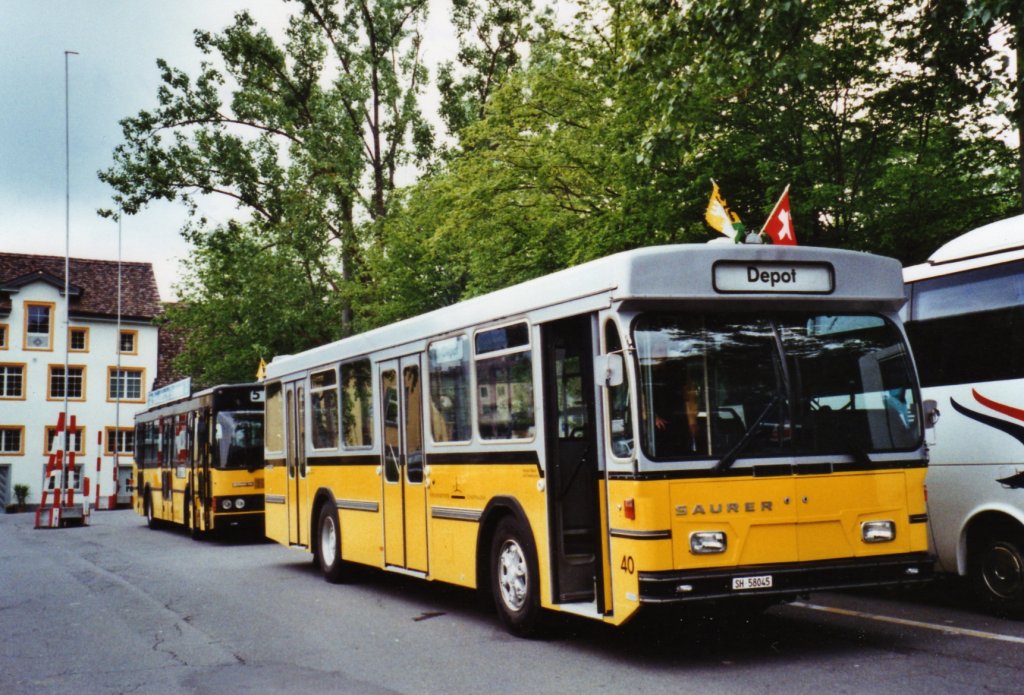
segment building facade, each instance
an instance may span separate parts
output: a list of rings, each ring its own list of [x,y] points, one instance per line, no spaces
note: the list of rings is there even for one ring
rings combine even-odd
[[[15,485],[28,485],[27,504],[39,504],[48,458],[62,445],[56,431],[59,415],[66,410],[69,420],[74,417],[77,433],[66,438],[66,446],[75,452],[78,491],[84,492],[83,479],[89,478],[89,497],[94,509],[106,509],[130,501],[127,483],[131,473],[134,414],[145,407],[146,398],[158,376],[159,329],[154,322],[162,307],[151,264],[70,258],[69,287],[65,298],[64,257],[0,253],[0,510],[16,501]]]

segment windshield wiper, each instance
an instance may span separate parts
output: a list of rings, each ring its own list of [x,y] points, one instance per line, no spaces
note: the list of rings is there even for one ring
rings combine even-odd
[[[719,471],[724,470],[732,466],[755,432],[761,424],[773,407],[777,405],[780,399],[780,395],[777,391],[772,397],[767,405],[757,418],[751,424],[740,439],[718,462],[713,469]]]

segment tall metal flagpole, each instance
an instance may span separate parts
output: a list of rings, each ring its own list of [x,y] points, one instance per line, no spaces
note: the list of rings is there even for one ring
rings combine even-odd
[[[63,408],[65,427],[63,435],[65,469],[62,482],[66,485],[68,480],[67,459],[68,447],[72,445],[67,434],[69,425],[68,402],[69,373],[70,311],[69,279],[70,255],[70,142],[69,109],[69,55],[79,55],[74,51],[65,50],[65,159],[66,169],[65,242],[64,289],[65,313],[64,317],[64,341],[65,345],[64,360]]]
[[[114,483],[113,488],[117,492],[119,477],[119,453],[123,435],[120,430],[120,407],[123,393],[126,386],[126,380],[121,370],[121,329],[122,307],[122,222],[123,210],[119,208],[118,213],[118,263],[117,296],[117,327],[116,354],[116,372],[117,378],[113,382],[118,384],[116,393],[115,412],[114,446],[113,447],[114,455],[112,475]],[[113,504],[117,506],[116,493]]]

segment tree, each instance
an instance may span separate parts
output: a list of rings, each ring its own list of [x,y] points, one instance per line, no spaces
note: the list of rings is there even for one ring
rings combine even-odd
[[[194,216],[183,231],[196,248],[189,279],[178,288],[183,304],[169,319],[187,334],[213,336],[226,327],[244,325],[216,311],[220,272],[233,271],[241,306],[256,307],[272,296],[284,324],[262,321],[258,334],[240,332],[229,345],[230,331],[216,342],[224,349],[202,355],[197,339],[189,342],[182,360],[194,374],[205,370],[220,377],[251,378],[251,370],[233,366],[239,354],[254,365],[263,349],[277,351],[285,327],[304,323],[307,328],[286,337],[292,351],[352,332],[352,298],[365,278],[361,257],[376,230],[372,222],[387,213],[398,167],[427,158],[431,137],[416,102],[426,76],[418,53],[426,0],[301,1],[301,11],[291,18],[281,46],[244,11],[220,34],[197,30],[194,43],[209,59],[194,78],[160,60],[159,107],[122,120],[124,142],[115,149],[113,166],[99,175],[116,189],[115,201],[129,215],[154,200],[185,200]],[[198,213],[198,200],[205,195],[223,195],[237,202],[239,217],[227,226],[211,228]],[[249,272],[233,258],[246,259],[264,273]],[[282,261],[276,270],[264,264],[269,258]]]
[[[1005,100],[1001,110],[1009,117],[1017,136],[1017,163],[1019,198],[1018,209],[1024,212],[1024,5],[1017,0],[959,0],[959,2],[946,3],[945,8],[951,5],[959,10],[968,31],[975,30],[981,34],[981,41],[976,40],[973,44],[982,50],[990,45],[992,37],[1000,35],[1006,39],[1006,48],[1015,54],[1016,75],[1010,80],[1008,60],[1001,60],[997,71],[999,79],[997,83],[1001,85],[1006,94]],[[933,0],[936,8],[945,6],[939,0]]]
[[[308,263],[309,251],[301,246],[305,239],[296,237],[299,246],[283,241],[268,246],[254,227],[233,222],[205,232],[195,240],[193,255],[185,262],[186,272],[178,288],[184,300],[168,307],[165,319],[171,328],[183,331],[187,347],[177,359],[176,367],[200,383],[208,385],[253,380],[260,359],[269,360],[276,355],[293,353],[337,339],[340,305],[349,298],[326,288],[339,284],[339,277],[320,277],[323,271]]]
[[[450,61],[439,66],[437,82],[442,98],[440,115],[451,135],[457,137],[470,125],[482,119],[492,94],[502,85],[507,75],[519,68],[521,59],[520,48],[530,40],[533,27],[533,0],[452,0],[452,19],[459,45],[457,64]]]
[[[984,56],[977,51],[951,51],[952,42],[936,47],[934,29],[941,21],[927,4],[877,3],[866,0],[773,3],[754,10],[740,0],[699,0],[664,11],[664,3],[642,2],[621,10],[630,46],[621,65],[638,103],[651,106],[648,114],[636,114],[646,126],[641,150],[652,168],[667,179],[665,186],[687,196],[690,181],[719,177],[733,204],[756,226],[785,184],[791,182],[796,230],[802,243],[864,249],[890,254],[908,262],[918,260],[951,235],[1008,211],[1007,149],[1002,141],[978,127],[992,111],[984,93]]]
[[[615,133],[615,111],[607,109],[610,85],[606,50],[588,50],[601,41],[584,26],[570,38],[550,28],[531,45],[530,68],[507,72],[501,86],[491,93],[482,117],[461,130],[461,147],[443,168],[414,185],[386,223],[382,259],[405,258],[406,264],[427,271],[395,275],[395,263],[379,266],[376,300],[363,303],[384,318],[393,319],[534,277],[639,242],[621,228],[620,215],[624,188],[620,172],[625,155],[616,143],[629,141]]]
[[[535,37],[526,69],[510,72],[477,118],[462,129],[461,148],[439,172],[410,190],[385,227],[384,249],[433,269],[425,274],[402,274],[401,286],[417,288],[410,298],[395,284],[372,304],[393,319],[459,297],[470,296],[618,250],[657,243],[706,240],[712,235],[702,220],[712,177],[719,179],[731,201],[755,230],[785,185],[790,182],[800,243],[871,250],[918,262],[952,235],[1012,210],[1012,151],[986,125],[999,109],[987,85],[992,82],[992,50],[964,20],[963,9],[943,3],[897,4],[856,0],[772,3],[753,9],[743,0],[640,1],[627,3],[581,0],[575,22]],[[384,288],[389,275],[376,272]]]

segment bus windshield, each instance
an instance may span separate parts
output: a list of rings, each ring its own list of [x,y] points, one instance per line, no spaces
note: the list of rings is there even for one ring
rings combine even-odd
[[[640,437],[645,454],[654,461],[715,457],[724,468],[738,457],[846,454],[862,459],[870,452],[905,451],[920,446],[922,432],[914,374],[907,349],[898,327],[879,315],[824,315],[804,313],[703,315],[679,312],[642,314],[633,324],[640,378]]]
[[[215,436],[215,466],[220,469],[243,469],[254,470],[263,466],[263,423],[261,413],[227,412],[217,412]]]

